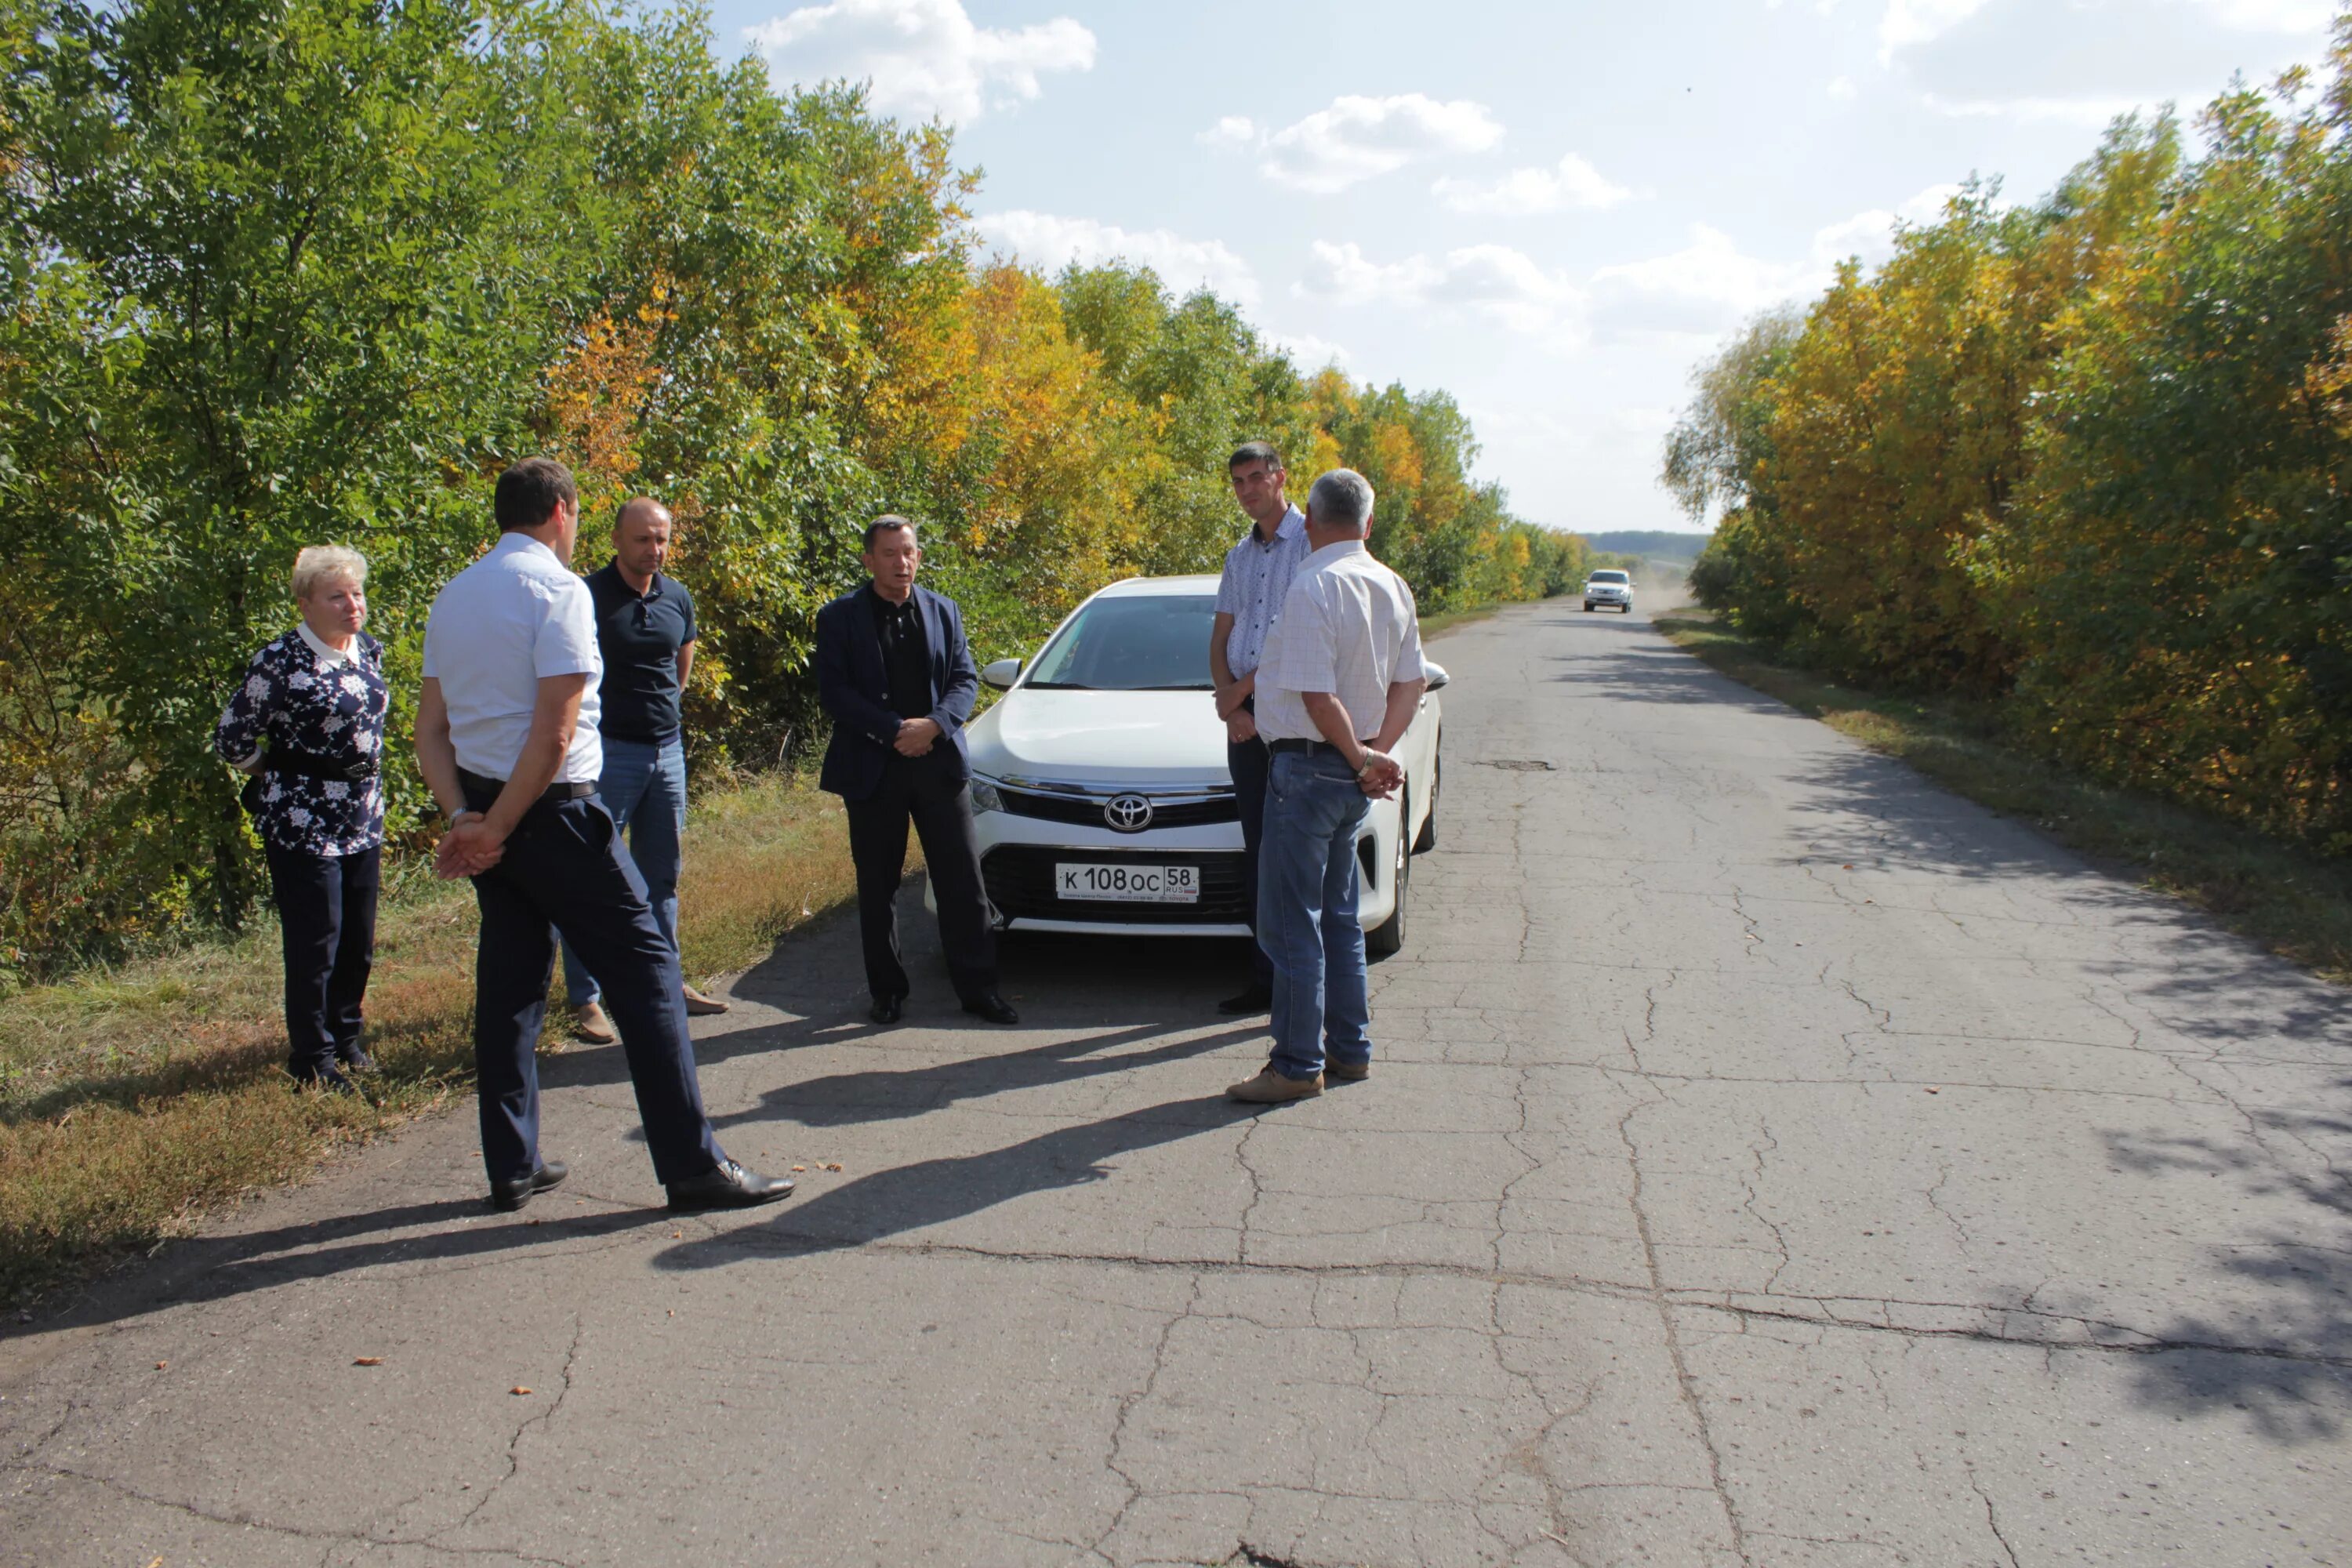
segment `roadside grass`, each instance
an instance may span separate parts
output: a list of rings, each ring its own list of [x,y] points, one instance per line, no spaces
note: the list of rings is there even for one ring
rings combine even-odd
[[[368,1046],[384,1070],[366,1084],[377,1103],[295,1092],[284,1075],[278,929],[270,910],[259,910],[246,934],[31,989],[0,1003],[0,1300],[16,1302],[185,1230],[206,1213],[255,1189],[298,1179],[337,1149],[377,1135],[464,1095],[471,1082],[470,1016],[476,908],[469,889],[404,867],[387,885],[370,994]],[[782,775],[719,783],[696,799],[688,832],[681,937],[690,977],[747,967],[780,936],[853,895],[854,882],[838,802],[801,778]]]
[[[1653,618],[1664,635],[1715,668],[1831,726],[1870,749],[1897,758],[1980,805],[2032,823],[2063,845],[2132,875],[2144,887],[2179,898],[2212,916],[2223,926],[2338,984],[2352,984],[2352,867],[2201,812],[2098,783],[2019,746],[2003,735],[1997,712],[1983,705],[1874,695],[1774,660],[1769,650],[1742,637],[1704,610],[1683,610]]]

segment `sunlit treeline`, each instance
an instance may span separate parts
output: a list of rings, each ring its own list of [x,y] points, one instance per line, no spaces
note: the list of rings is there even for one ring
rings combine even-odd
[[[1664,478],[1696,514],[1721,508],[1721,527],[1693,578],[1700,595],[1747,631],[1848,678],[1996,700],[2019,734],[2106,777],[2194,802],[2338,854],[2352,850],[2352,12],[2337,23],[2331,70],[2227,91],[2186,129],[2168,114],[2118,121],[2093,155],[2042,201],[2011,208],[1981,184],[1955,198],[1940,222],[1902,232],[1892,258],[1872,274],[1851,266],[1809,310],[1759,319],[1696,378],[1694,401],[1667,444]]]

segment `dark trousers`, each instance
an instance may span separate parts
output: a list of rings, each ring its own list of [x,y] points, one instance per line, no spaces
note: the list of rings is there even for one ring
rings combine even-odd
[[[1234,785],[1238,813],[1244,843],[1244,884],[1254,937],[1251,952],[1254,970],[1258,984],[1270,986],[1274,969],[1259,936],[1257,921],[1259,871],[1270,754],[1264,739],[1255,737],[1238,745],[1227,744],[1229,772]]]
[[[285,1013],[289,1044],[289,1070],[298,1078],[314,1078],[339,1059],[355,1058],[362,1025],[362,1002],[371,972],[381,875],[381,849],[373,847],[346,856],[328,856],[268,847],[267,860],[281,928],[285,984]]]
[[[475,1030],[481,1136],[486,1170],[493,1182],[527,1176],[539,1166],[539,1095],[534,1049],[544,1016],[558,931],[603,984],[604,1005],[620,1037],[657,1179],[670,1184],[712,1170],[722,1155],[701,1102],[676,950],[656,920],[645,885],[600,798],[589,797],[535,805],[506,842],[500,863],[472,879],[480,909]],[[465,779],[468,805],[485,810],[496,795]]]
[[[954,988],[967,1001],[997,986],[995,939],[979,864],[968,784],[935,750],[920,759],[892,755],[874,794],[865,800],[845,800],[858,891],[861,935],[869,990],[876,997],[904,996],[909,989],[898,935],[895,900],[902,878],[909,820],[919,839],[936,898],[941,941]]]

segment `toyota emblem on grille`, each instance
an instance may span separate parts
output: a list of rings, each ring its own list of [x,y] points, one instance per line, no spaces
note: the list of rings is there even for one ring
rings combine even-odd
[[[1141,795],[1129,794],[1117,796],[1109,800],[1103,808],[1103,816],[1108,826],[1123,833],[1141,832],[1150,826],[1153,816],[1153,809],[1149,800]]]

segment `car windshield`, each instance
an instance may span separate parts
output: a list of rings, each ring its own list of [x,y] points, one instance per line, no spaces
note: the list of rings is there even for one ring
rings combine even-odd
[[[1591,579],[1595,584],[1616,585],[1627,585],[1631,583],[1628,574],[1621,571],[1596,571],[1591,575]]]
[[[1208,595],[1151,595],[1097,598],[1086,605],[1041,653],[1025,685],[1030,689],[1128,690],[1213,690],[1208,652],[1215,599]]]

